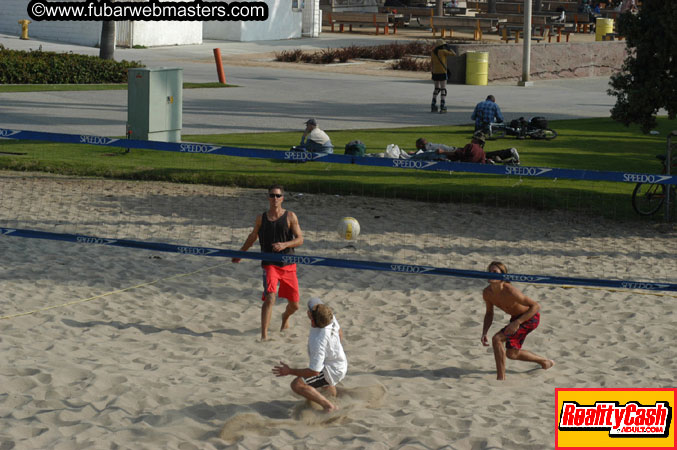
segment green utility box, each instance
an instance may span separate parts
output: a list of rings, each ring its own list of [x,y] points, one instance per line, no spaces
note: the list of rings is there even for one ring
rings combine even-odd
[[[182,68],[137,68],[128,70],[128,117],[127,130],[128,136],[132,139],[172,142],[180,142],[182,125],[182,91],[183,77]]]

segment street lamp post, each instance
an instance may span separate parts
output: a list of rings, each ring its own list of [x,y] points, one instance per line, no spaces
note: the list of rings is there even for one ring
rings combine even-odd
[[[522,78],[518,85],[523,86],[533,86],[533,82],[530,81],[530,61],[531,39],[531,27],[532,5],[532,0],[524,0],[524,5],[523,38],[523,61]]]

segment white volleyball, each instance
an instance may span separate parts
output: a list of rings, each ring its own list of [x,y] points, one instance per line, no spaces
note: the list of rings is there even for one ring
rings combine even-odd
[[[355,218],[349,217],[344,217],[339,221],[338,228],[338,233],[340,237],[346,240],[356,240],[360,232],[360,227],[359,223]]]

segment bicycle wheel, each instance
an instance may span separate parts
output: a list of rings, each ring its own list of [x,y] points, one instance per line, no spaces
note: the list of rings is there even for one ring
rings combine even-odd
[[[665,197],[665,185],[659,184],[638,183],[635,187],[632,196],[632,205],[634,210],[640,215],[648,216],[657,212],[663,204]]]
[[[490,140],[494,140],[499,139],[505,137],[506,132],[505,127],[499,126],[501,127],[492,127],[490,128],[488,133],[487,134],[487,139]]]
[[[551,140],[556,138],[557,136],[557,132],[551,129],[547,128],[543,129],[539,129],[532,132],[528,134],[532,139],[536,139],[541,140],[539,139]]]
[[[543,139],[547,140],[551,140],[555,139],[558,135],[556,131],[548,128],[542,130],[543,132]]]

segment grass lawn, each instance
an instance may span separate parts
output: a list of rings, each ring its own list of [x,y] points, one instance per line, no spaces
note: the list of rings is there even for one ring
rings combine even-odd
[[[9,140],[2,139],[0,144],[0,169],[42,171],[66,174],[130,179],[261,187],[277,182],[282,184],[292,191],[413,199],[426,201],[459,202],[541,209],[563,208],[620,219],[635,219],[630,197],[635,184],[568,180],[557,180],[409,170],[324,163],[292,164],[284,161],[241,158],[198,154],[185,154],[132,149],[127,155],[121,149],[92,146]],[[653,155],[665,153],[666,134],[675,127],[675,122],[659,117],[659,135],[643,135],[636,126],[627,128],[608,119],[593,119],[554,121],[550,125],[560,134],[554,141],[518,140],[510,138],[487,142],[485,150],[489,151],[512,147],[518,148],[523,165],[549,167],[654,173],[660,173],[660,164]],[[370,153],[383,152],[388,144],[393,143],[412,151],[416,138],[423,136],[432,142],[461,146],[468,142],[472,132],[472,126],[450,126],[346,131],[328,130],[338,154],[347,142],[354,139],[362,139]],[[301,131],[281,133],[238,134],[183,136],[183,141],[212,143],[230,146],[286,150],[300,141]]]
[[[80,91],[109,90],[127,90],[127,83],[120,83],[118,84],[18,84],[0,85],[0,93],[24,92]],[[216,88],[237,87],[236,85],[226,84],[225,85],[217,82],[212,82],[208,83],[183,83],[183,89],[210,88]]]

